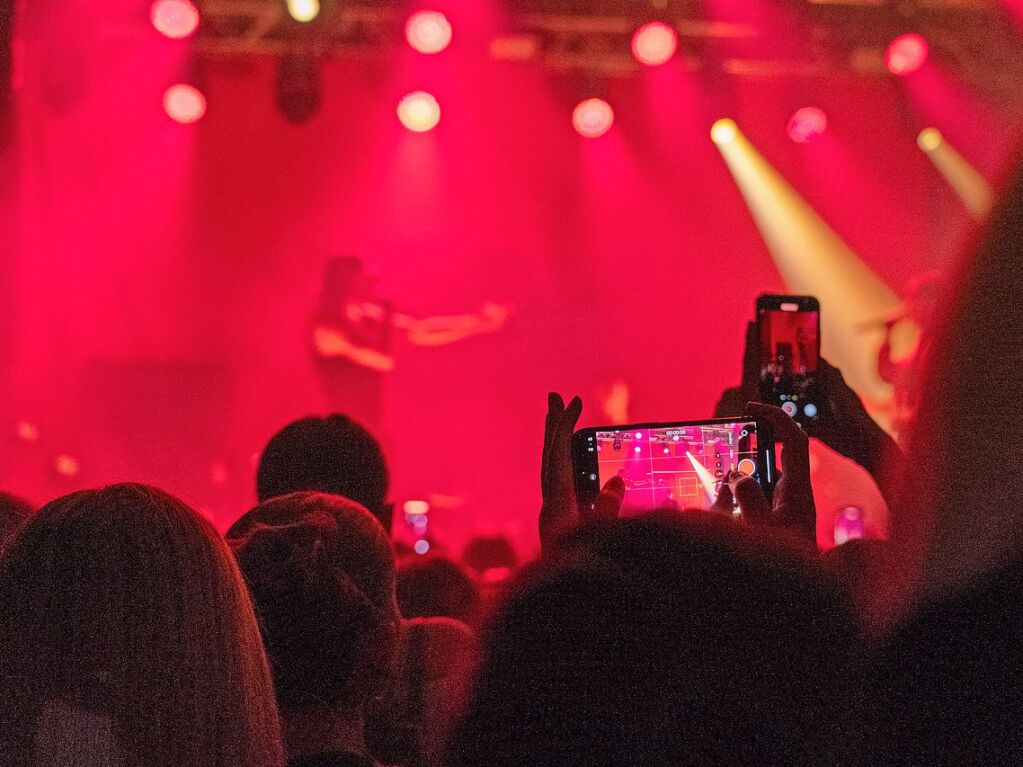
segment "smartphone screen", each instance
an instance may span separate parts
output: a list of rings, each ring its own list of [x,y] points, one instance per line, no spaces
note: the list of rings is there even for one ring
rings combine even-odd
[[[733,469],[753,477],[768,490],[773,483],[773,442],[766,425],[753,420],[716,419],[706,421],[591,428],[582,430],[574,436],[573,445],[577,491],[582,502],[590,502],[608,480],[616,475],[624,480],[626,491],[622,514],[631,515],[655,509],[707,509],[715,502],[729,471]]]
[[[817,420],[820,408],[817,375],[820,352],[820,319],[819,304],[815,298],[804,296],[768,296],[760,296],[757,301],[760,372],[760,393],[762,401],[778,406],[798,421],[805,423]]]

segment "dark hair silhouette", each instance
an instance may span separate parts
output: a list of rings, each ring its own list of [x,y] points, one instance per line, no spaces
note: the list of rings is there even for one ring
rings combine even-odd
[[[1021,763],[1023,732],[1017,721],[1023,701],[1023,666],[1019,663],[1023,632],[1019,606],[1023,601],[1023,479],[1014,464],[1023,454],[1023,434],[1016,411],[1023,396],[1023,347],[1020,343],[1019,319],[1023,290],[1023,164],[990,219],[980,244],[957,282],[958,294],[932,346],[924,392],[910,439],[904,495],[892,510],[893,539],[905,576],[902,592],[894,595],[905,611],[881,652],[868,698],[875,708],[871,732],[876,742],[871,762],[881,765],[958,764],[1008,765]]]
[[[469,625],[475,624],[480,606],[480,593],[475,581],[460,565],[446,558],[436,556],[425,558],[411,558],[402,563],[397,572],[397,596],[402,615],[406,618],[435,617],[447,617],[459,620]]]
[[[153,487],[122,483],[99,490],[81,491],[52,501],[32,516],[0,558],[0,763],[16,766],[35,764],[38,741],[60,737],[50,726],[57,711],[108,720],[114,748],[127,765],[193,766],[200,764],[279,767],[283,762],[283,749],[270,672],[249,597],[232,554],[210,524],[179,500]],[[65,749],[92,735],[79,729]]]
[[[7,540],[14,534],[33,512],[33,506],[27,501],[10,493],[0,492],[0,549]]]
[[[659,514],[584,527],[565,540],[558,556],[520,576],[491,630],[473,702],[453,749],[452,765],[672,765],[835,764],[840,732],[855,624],[840,589],[802,557],[751,539],[740,527]]]
[[[297,492],[266,501],[242,517],[227,534],[251,590],[260,621],[282,708],[313,706],[360,706],[385,684],[394,652],[399,618],[394,596],[395,580],[393,557],[388,537],[377,520],[361,506],[338,496],[312,492]]]
[[[367,430],[344,415],[334,414],[321,417],[306,417],[290,423],[274,435],[263,450],[257,472],[257,495],[260,501],[297,491],[317,491],[344,496],[360,504],[374,514],[389,533],[391,522],[391,510],[386,500],[389,483],[388,468],[379,443]]]

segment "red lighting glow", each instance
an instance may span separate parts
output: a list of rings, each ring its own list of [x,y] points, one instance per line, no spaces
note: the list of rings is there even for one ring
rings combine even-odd
[[[405,32],[408,43],[415,50],[424,54],[436,54],[447,48],[452,38],[452,28],[448,20],[442,12],[424,10],[412,14],[406,23]]]
[[[426,132],[431,130],[439,123],[441,112],[439,104],[434,96],[424,91],[416,91],[405,96],[400,102],[397,108],[397,114],[402,124],[409,130],[415,132]]]
[[[168,116],[175,121],[182,124],[191,124],[202,118],[206,110],[206,99],[198,89],[188,84],[176,84],[167,89],[163,98],[163,106]]]
[[[822,110],[816,107],[805,107],[796,111],[789,120],[787,129],[789,137],[797,143],[807,143],[817,138],[825,132],[827,125],[827,116]]]
[[[155,0],[151,6],[150,17],[155,28],[166,37],[173,39],[183,39],[194,33],[200,23],[200,13],[190,0]]]
[[[908,33],[895,38],[888,46],[885,57],[886,66],[894,74],[902,76],[910,74],[918,70],[924,63],[928,56],[928,43],[924,37],[915,33]]]
[[[647,66],[655,66],[663,64],[670,60],[676,51],[678,41],[677,34],[673,27],[663,22],[650,22],[639,27],[633,35],[631,46],[633,55],[638,62]]]
[[[603,135],[612,127],[614,120],[614,112],[610,105],[604,100],[597,98],[590,98],[579,103],[574,109],[572,118],[574,127],[579,134],[587,138],[595,138]]]

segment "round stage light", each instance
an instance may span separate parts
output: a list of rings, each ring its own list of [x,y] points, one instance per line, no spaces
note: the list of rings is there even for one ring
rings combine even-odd
[[[409,17],[405,29],[406,38],[410,46],[415,50],[424,54],[436,54],[447,48],[452,38],[452,27],[445,15],[441,12],[424,10],[416,12]]]
[[[605,134],[612,127],[614,120],[614,113],[612,107],[604,100],[597,98],[590,98],[581,102],[575,107],[572,117],[573,124],[577,132],[582,136],[588,138],[596,138]]]
[[[633,35],[631,46],[633,55],[639,63],[648,66],[657,66],[665,63],[670,60],[677,50],[678,38],[676,31],[672,26],[662,22],[650,22],[639,27]]]
[[[427,554],[430,550],[430,544],[428,540],[424,539],[420,539],[414,543],[413,548],[416,554],[423,555]]]
[[[304,23],[309,22],[316,18],[320,11],[320,4],[319,0],[285,0],[289,14],[294,20]]]
[[[411,516],[419,516],[427,514],[430,510],[430,506],[428,502],[424,500],[406,500],[403,505],[403,510],[406,515]]]
[[[182,39],[191,35],[198,27],[200,20],[200,13],[190,0],[155,0],[151,6],[150,17],[155,28],[166,37],[173,39]]]
[[[191,124],[202,118],[206,110],[206,100],[204,96],[198,89],[191,85],[179,83],[172,86],[166,90],[163,99],[163,106],[168,116],[175,121],[182,124]]]
[[[710,134],[712,140],[715,144],[722,145],[734,142],[738,134],[738,127],[734,120],[727,118],[720,118],[712,126]]]
[[[789,137],[797,143],[807,143],[817,138],[825,132],[827,125],[827,118],[823,110],[816,107],[805,107],[796,111],[789,120],[787,130]]]
[[[416,91],[403,97],[397,108],[397,114],[404,127],[413,132],[426,132],[431,130],[439,123],[441,112],[439,104],[434,96],[424,91]]]
[[[76,457],[66,454],[59,454],[54,460],[54,469],[60,475],[66,478],[71,478],[77,476],[80,472],[80,463]]]
[[[887,67],[893,74],[902,76],[910,74],[918,70],[926,61],[928,54],[928,43],[924,37],[915,33],[909,33],[897,37],[888,45],[885,56],[885,62]]]
[[[921,131],[917,139],[918,147],[925,152],[931,152],[936,150],[943,143],[943,137],[940,131],[933,127],[928,127]]]

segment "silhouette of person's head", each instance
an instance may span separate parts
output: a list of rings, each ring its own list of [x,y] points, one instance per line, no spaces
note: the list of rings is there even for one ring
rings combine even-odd
[[[367,430],[346,416],[339,414],[302,418],[289,424],[274,435],[263,450],[257,470],[257,496],[260,502],[296,491],[316,491],[344,496],[362,505],[375,515],[389,534],[391,527],[392,509],[386,500],[389,486],[389,471],[379,443]]]
[[[716,521],[685,522],[676,514],[664,513],[584,527],[564,541],[558,555],[521,575],[491,630],[473,703],[454,745],[451,765],[579,765],[832,764],[855,623],[841,590],[801,556],[754,541],[739,525]]]
[[[395,570],[390,540],[379,523],[365,508],[340,496],[314,492],[297,492],[267,500],[239,519],[226,534],[252,593],[266,644],[282,714],[316,707],[340,711],[360,711],[368,699],[383,688],[392,661],[400,618],[395,599]]]
[[[0,548],[2,548],[7,539],[11,537],[29,517],[33,511],[32,505],[27,501],[17,496],[0,491]]]
[[[133,483],[74,493],[53,501],[31,516],[0,557],[0,722],[0,763],[15,766],[52,763],[193,766],[199,764],[281,766],[283,749],[270,671],[247,590],[233,556],[211,524],[176,498],[155,488]]]
[[[445,557],[436,556],[425,558],[416,557],[406,559],[397,570],[397,596],[402,615],[406,618],[435,617],[449,617],[470,625],[475,625],[480,605],[480,591],[474,579],[460,565]]]

